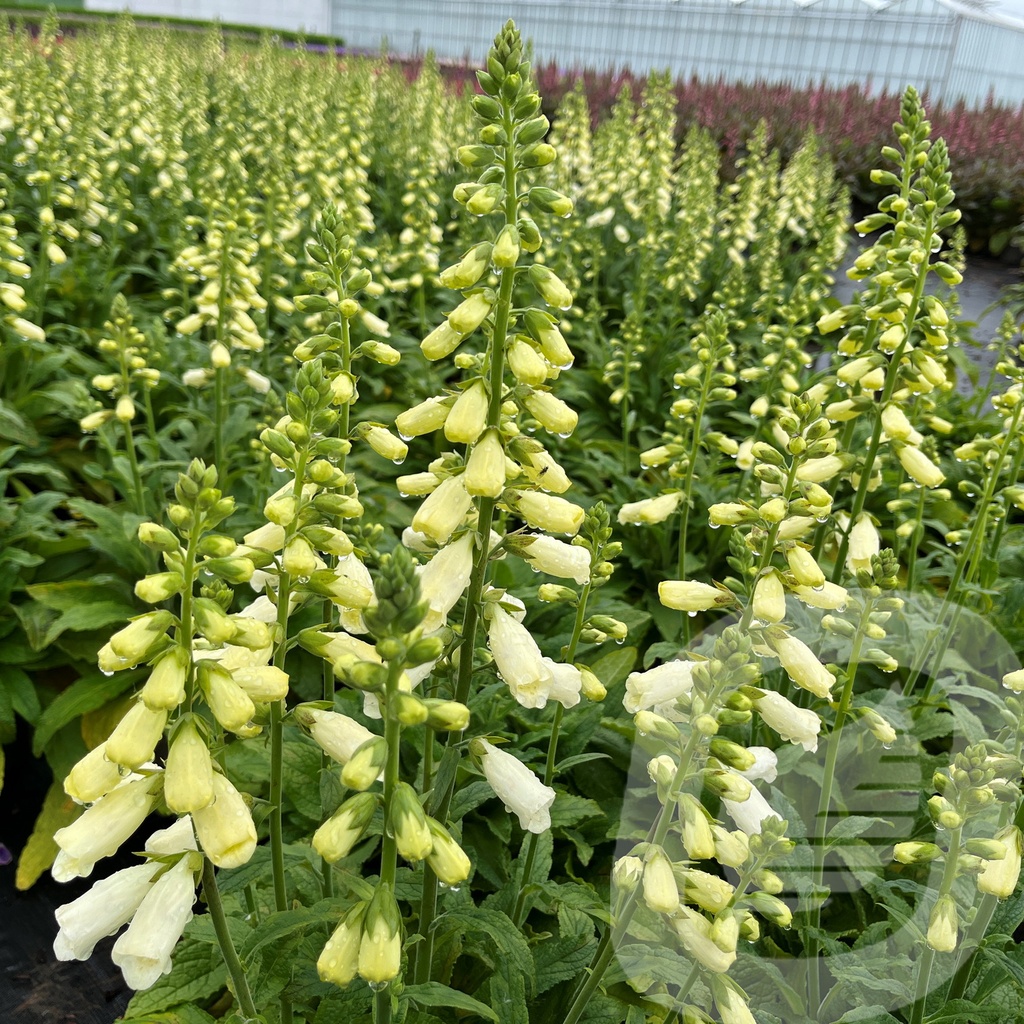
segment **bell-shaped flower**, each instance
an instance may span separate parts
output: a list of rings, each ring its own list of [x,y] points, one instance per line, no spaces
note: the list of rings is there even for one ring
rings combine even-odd
[[[256,829],[248,806],[239,792],[223,774],[215,772],[213,778],[214,799],[212,803],[193,812],[192,816],[200,846],[215,866],[223,868],[238,867],[248,862],[255,849],[257,837]]]
[[[656,709],[659,714],[665,714],[663,709],[669,708],[682,696],[691,692],[693,685],[692,674],[695,662],[672,660],[643,672],[630,673],[626,681],[626,690],[623,702],[624,709],[633,714],[643,710]]]
[[[60,849],[51,870],[56,881],[68,881],[77,877],[88,877],[96,862],[115,853],[134,832],[155,806],[160,780],[160,773],[147,776],[132,775],[98,800],[73,822],[55,832],[54,840]]]
[[[472,573],[474,549],[474,534],[466,533],[462,537],[440,549],[427,564],[417,567],[422,598],[428,602],[429,610],[422,624],[423,631],[428,634],[440,628],[446,623],[448,615],[467,588]]]
[[[66,777],[63,784],[65,793],[77,803],[86,804],[92,803],[109,792],[123,780],[122,768],[105,757],[105,745],[102,744],[92,750],[74,765]]]
[[[94,884],[85,894],[72,901],[57,908],[56,917],[60,929],[54,942],[54,952],[58,960],[88,960],[96,944],[103,938],[116,932],[132,918],[149,889],[154,876],[161,866],[158,861],[150,861],[118,871]]]
[[[763,796],[755,787],[751,787],[748,798],[741,802],[734,801],[724,798],[722,802],[723,806],[740,830],[748,835],[759,834],[762,830],[762,822],[769,817],[780,817]]]
[[[1021,871],[1021,851],[1022,843],[1020,830],[1014,825],[1010,825],[997,833],[995,838],[1002,844],[1006,852],[1004,858],[992,860],[985,860],[977,877],[977,887],[980,892],[993,895],[1000,899],[1006,899],[1015,891]]]
[[[354,980],[358,969],[358,957],[362,934],[362,926],[367,906],[366,902],[360,902],[346,912],[328,940],[317,962],[317,972],[322,981],[332,983],[344,988]]]
[[[374,737],[373,733],[360,723],[340,713],[314,708],[299,708],[295,713],[296,718],[309,732],[314,741],[334,760],[343,765],[349,761],[357,749]]]
[[[551,661],[544,658],[530,631],[495,602],[490,609],[490,616],[488,624],[488,644],[501,677],[509,687],[514,698],[525,707],[538,708],[546,705],[552,684]]]
[[[428,495],[414,514],[412,524],[413,530],[426,535],[439,544],[445,544],[451,535],[464,519],[472,504],[472,498],[468,493],[461,476],[453,476],[445,479]]]
[[[625,504],[618,510],[618,522],[622,525],[653,525],[663,522],[676,511],[682,498],[682,491],[676,491],[665,494]]]
[[[105,743],[105,755],[112,762],[130,768],[136,768],[144,763],[152,760],[158,743],[162,738],[168,715],[166,710],[153,711],[138,699],[117,724]]]
[[[196,854],[187,854],[153,883],[134,916],[130,926],[116,941],[111,952],[111,959],[121,970],[127,985],[136,990],[146,990],[171,969],[171,954],[192,914],[196,894],[194,873],[201,860]]]
[[[572,579],[579,585],[585,585],[590,579],[591,553],[586,547],[561,541],[544,534],[527,534],[509,540],[509,546],[527,560],[535,570],[564,579]]]
[[[792,681],[798,686],[823,699],[831,699],[831,688],[836,682],[835,675],[822,664],[812,650],[798,638],[791,636],[783,636],[773,640],[773,645],[780,662]]]
[[[821,721],[816,712],[798,707],[782,695],[774,691],[765,691],[754,701],[754,708],[768,726],[776,732],[783,740],[803,746],[805,750],[812,752],[817,750]]]
[[[473,748],[480,760],[481,767],[487,781],[507,810],[516,814],[523,829],[540,835],[551,827],[550,808],[555,798],[555,791],[542,783],[540,779],[515,756],[494,746],[484,739],[473,740]]]
[[[734,599],[730,592],[711,585],[695,581],[666,580],[658,584],[658,594],[660,602],[666,607],[676,610],[694,613],[724,606],[732,603]]]
[[[712,923],[702,914],[682,904],[672,918],[672,925],[684,948],[690,956],[708,970],[716,974],[725,973],[737,958],[735,948],[725,952],[712,940]]]

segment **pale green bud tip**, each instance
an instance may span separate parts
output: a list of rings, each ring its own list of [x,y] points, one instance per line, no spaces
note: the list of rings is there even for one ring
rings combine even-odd
[[[925,842],[902,842],[895,845],[893,852],[893,859],[900,863],[909,864],[927,863],[937,859],[942,856],[942,851],[936,844]]]

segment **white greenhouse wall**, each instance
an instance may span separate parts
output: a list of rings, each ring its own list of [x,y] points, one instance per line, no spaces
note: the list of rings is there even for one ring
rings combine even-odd
[[[84,0],[87,10],[117,11],[127,7],[140,15],[180,17],[330,34],[340,37],[350,49],[415,57],[432,49],[441,60],[479,64],[499,27],[512,16],[540,62],[557,61],[563,68],[630,68],[638,72],[667,69],[678,76],[747,81],[787,82],[796,85],[861,83],[876,91],[900,92],[910,83],[937,99],[983,104],[991,93],[998,102],[1024,103],[1024,21],[968,11],[953,0],[570,0],[311,0]]]
[[[509,16],[515,19],[525,37],[532,40],[537,62],[557,61],[563,67],[629,67],[636,71],[670,69],[675,75],[747,81],[783,81],[798,85],[864,83],[874,90],[901,91],[910,83],[938,98],[983,103],[992,89],[1000,101],[1016,104],[1024,101],[1024,32],[964,16],[935,0],[906,0],[886,5],[883,0],[824,0],[799,3],[792,0],[681,0],[374,0],[333,0],[332,34],[342,37],[348,47],[378,52],[383,42],[391,53],[409,57],[432,49],[440,59],[479,64],[497,30]]]
[[[140,16],[179,18],[194,20],[218,20],[224,23],[323,34],[331,33],[332,15],[330,0],[302,0],[301,4],[285,0],[85,0],[85,9],[90,11],[119,12],[127,9]]]

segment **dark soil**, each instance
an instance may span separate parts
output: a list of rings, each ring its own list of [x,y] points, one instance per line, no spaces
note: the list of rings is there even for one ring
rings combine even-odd
[[[82,895],[96,879],[126,864],[103,862],[90,878],[64,884],[54,882],[47,872],[27,893],[15,890],[15,866],[52,777],[46,763],[31,756],[26,735],[19,735],[17,742],[7,748],[7,775],[0,799],[0,843],[11,854],[10,863],[0,865],[0,1023],[5,1024],[110,1024],[123,1014],[131,995],[109,955],[113,937],[102,941],[88,962],[62,962],[55,960],[52,945],[58,929],[54,916],[55,908]]]

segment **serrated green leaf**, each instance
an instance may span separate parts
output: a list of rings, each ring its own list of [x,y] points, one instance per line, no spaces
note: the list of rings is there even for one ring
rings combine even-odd
[[[195,1006],[187,1004],[168,1011],[121,1019],[120,1024],[215,1024],[215,1019],[207,1013]]]
[[[577,977],[589,964],[597,945],[593,936],[572,935],[542,942],[533,949],[538,996],[561,982]]]
[[[81,677],[59,695],[40,715],[33,738],[33,752],[36,757],[40,756],[52,736],[66,725],[86,713],[97,709],[117,697],[144,676],[144,670],[133,670],[116,673],[108,678],[98,671]]]
[[[881,1006],[875,1005],[854,1008],[839,1018],[836,1024],[899,1024],[899,1021]]]
[[[590,818],[604,817],[604,810],[594,800],[566,793],[559,793],[556,798],[551,808],[551,827],[568,827]]]
[[[481,780],[472,782],[460,788],[453,796],[449,818],[453,822],[459,821],[468,813],[494,797],[494,792],[486,781]]]
[[[321,750],[315,743],[293,730],[289,730],[282,754],[282,773],[284,794],[292,803],[296,810],[306,818],[319,823],[323,814],[320,801],[319,780],[322,764]]]
[[[925,1024],[1008,1024],[1003,1015],[1003,1011],[998,1007],[986,1006],[964,999],[958,999],[947,1002],[938,1012],[925,1018]]]
[[[421,1007],[442,1007],[465,1011],[491,1021],[498,1022],[500,1017],[494,1010],[470,996],[437,982],[427,982],[406,987],[402,997]]]
[[[341,898],[330,898],[319,902],[311,907],[300,907],[291,910],[270,914],[261,921],[259,927],[249,933],[247,939],[238,951],[243,962],[250,962],[265,947],[293,934],[318,925],[336,923],[341,912],[350,902]]]

